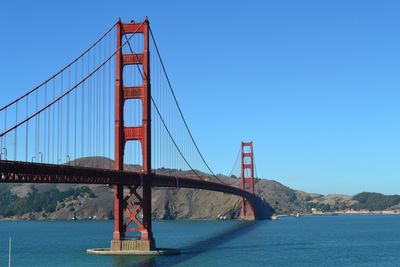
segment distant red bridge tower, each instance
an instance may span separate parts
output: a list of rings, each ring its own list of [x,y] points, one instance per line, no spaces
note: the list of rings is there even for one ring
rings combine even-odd
[[[253,146],[253,142],[242,142],[241,145],[241,188],[246,191],[250,192],[254,195],[254,161]],[[252,220],[255,219],[254,209],[248,199],[242,198],[242,202],[241,217],[243,219],[250,219]]]

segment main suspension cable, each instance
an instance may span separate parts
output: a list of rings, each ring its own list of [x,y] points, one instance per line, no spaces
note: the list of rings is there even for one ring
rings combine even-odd
[[[149,29],[152,39],[155,48],[157,53],[158,58],[161,64],[161,66],[165,76],[170,90],[181,117],[184,123],[186,129],[197,151],[203,162],[214,178],[215,178],[220,182],[224,184],[226,184],[218,178],[212,170],[206,161],[199,149],[189,128],[185,118],[178,102],[172,86],[172,84],[167,73],[165,66],[162,59],[153,33],[151,29],[151,27],[149,27]]]
[[[0,132],[0,137],[4,136],[5,135],[11,131],[15,129],[21,125],[27,122],[48,108],[52,106],[63,98],[87,80],[115,56],[115,54],[119,52],[126,44],[133,35],[122,44],[118,49],[101,64],[96,68],[82,80],[74,86],[68,90],[66,91],[60,96],[39,110],[38,110],[33,114],[14,126],[5,131],[1,133]],[[136,33],[140,27],[134,32]],[[145,23],[143,22],[142,22],[141,26]]]
[[[151,96],[151,100],[159,116],[161,121],[165,128],[167,132],[179,153],[182,157],[183,159],[192,171],[200,178],[202,177],[196,172],[196,171],[189,163],[177,145],[163,118],[153,98]]]
[[[152,97],[151,96],[151,100],[163,125],[167,132],[176,149],[190,169],[201,179],[202,178],[198,173],[191,165],[183,154],[181,150],[174,139],[168,127],[167,126],[165,121],[161,114],[161,113],[157,105]],[[124,32],[124,36],[127,40],[128,46],[132,54],[136,55],[136,56],[140,63],[140,59],[136,53],[134,53],[125,31],[124,30],[122,26],[122,31]],[[141,70],[138,64],[136,64],[138,70],[142,79],[147,79],[147,73],[145,73],[145,70]]]
[[[234,171],[236,166],[237,166],[238,161],[240,157],[241,148],[239,148],[235,162],[229,174],[229,178],[233,173]]]
[[[110,29],[105,32],[100,38],[87,49],[76,58],[56,73],[46,80],[20,97],[8,104],[0,108],[0,112],[19,101],[20,100],[26,97],[50,81],[57,76],[76,62],[81,58],[89,51],[94,47],[106,36],[110,33],[118,22],[115,22]]]

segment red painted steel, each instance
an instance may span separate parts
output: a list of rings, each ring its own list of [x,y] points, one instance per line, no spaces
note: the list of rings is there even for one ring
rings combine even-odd
[[[151,166],[151,96],[150,73],[149,28],[149,23],[147,19],[141,23],[132,22],[125,24],[120,21],[116,24],[117,41],[116,62],[115,101],[115,157],[114,170],[99,169],[74,166],[36,163],[0,160],[0,183],[60,183],[83,184],[106,184],[114,186],[114,225],[113,240],[118,241],[126,239],[126,232],[140,232],[140,239],[150,244],[151,249],[155,247],[155,243],[152,232],[151,215],[151,192],[152,186],[161,187],[178,187],[178,179],[180,188],[196,188],[233,194],[242,197],[242,207],[241,214],[242,218],[255,219],[255,211],[252,204],[259,200],[254,193],[254,159],[252,142],[242,142],[241,149],[242,155],[241,188],[237,188],[224,184],[200,180],[193,177],[176,177],[152,173]],[[127,141],[139,141],[142,148],[142,172],[129,172],[124,169],[124,152]],[[133,127],[124,126],[124,104],[127,99],[139,99],[142,103],[142,125]],[[123,53],[121,47],[124,37],[130,38],[126,34],[143,34],[144,52],[128,54]],[[143,72],[142,84],[137,86],[124,86],[124,67],[128,65],[140,65]],[[129,164],[139,164],[139,162],[129,162]]]
[[[173,188],[177,187],[177,180],[179,180],[179,188],[185,188],[200,189],[226,193],[244,197],[252,201],[258,197],[249,192],[243,190],[239,188],[228,185],[210,181],[200,180],[195,174],[191,177],[184,176],[180,177],[151,173],[146,174],[137,172],[121,171],[86,167],[52,164],[47,164],[28,162],[10,161],[0,160],[0,183],[47,183],[86,184],[101,184],[110,185],[133,186],[141,186],[144,180],[151,179],[153,187],[166,187]]]
[[[242,142],[241,145],[241,186],[242,190],[250,192],[252,194],[254,194],[254,165],[253,142]],[[250,199],[243,197],[242,202],[241,217],[249,219],[255,219],[254,209],[251,204]]]
[[[127,34],[143,34],[144,50],[142,53],[125,54],[121,50],[117,52],[116,57],[115,111],[115,170],[123,171],[124,157],[124,151],[126,142],[131,140],[140,142],[142,148],[143,178],[141,182],[142,190],[142,195],[139,195],[138,186],[128,186],[129,193],[124,196],[124,186],[120,185],[115,185],[114,202],[114,210],[115,218],[113,240],[122,240],[126,238],[126,232],[139,232],[142,240],[148,240],[154,243],[152,234],[151,215],[151,185],[152,187],[151,175],[145,175],[151,173],[151,104],[149,41],[149,23],[147,19],[141,23],[132,22],[125,24],[120,21],[117,24],[117,47],[120,47],[123,42],[123,38],[128,38]],[[124,127],[124,104],[126,99],[138,99],[142,101],[142,125],[137,127]],[[142,86],[130,87],[124,85],[123,68],[128,65],[142,65],[143,74]],[[124,222],[124,215],[127,215],[127,220]],[[143,218],[138,218],[142,211]],[[130,162],[130,164],[138,164],[138,162]]]

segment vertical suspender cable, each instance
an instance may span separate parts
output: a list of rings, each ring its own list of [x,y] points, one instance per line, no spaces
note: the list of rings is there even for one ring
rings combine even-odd
[[[14,161],[18,160],[17,159],[17,128],[15,129],[14,142]],[[18,100],[16,103],[16,116],[15,118],[17,124],[18,121]]]

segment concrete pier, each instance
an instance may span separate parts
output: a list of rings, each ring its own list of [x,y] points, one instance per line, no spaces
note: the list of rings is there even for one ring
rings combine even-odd
[[[120,255],[135,256],[133,255],[140,256],[162,256],[173,255],[177,255],[181,254],[180,250],[174,249],[167,249],[161,248],[149,251],[129,250],[112,251],[110,248],[95,248],[91,249],[87,249],[86,251],[88,254],[99,255],[104,255],[104,256],[108,255],[112,256],[113,255]]]
[[[110,250],[113,251],[150,251],[155,249],[155,243],[154,238],[152,241],[148,240],[128,239],[130,240],[112,240],[111,243]]]
[[[155,241],[153,240],[128,239],[126,240],[112,240],[110,248],[98,248],[88,249],[85,251],[89,254],[100,255],[155,255],[153,256],[162,255],[176,255],[180,254],[180,251],[176,249],[155,248]]]

